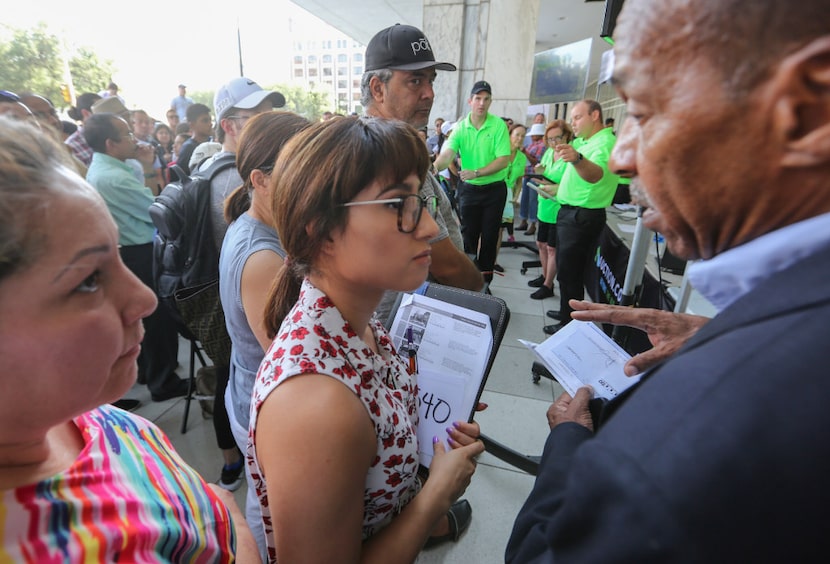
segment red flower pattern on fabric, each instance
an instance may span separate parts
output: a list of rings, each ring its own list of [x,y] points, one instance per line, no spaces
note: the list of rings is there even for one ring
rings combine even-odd
[[[343,318],[329,298],[305,279],[298,301],[283,323],[259,370],[252,400],[251,425],[246,460],[253,475],[261,475],[251,437],[255,436],[257,413],[265,399],[283,382],[290,378],[309,373],[325,374],[342,382],[362,401],[374,425],[377,437],[378,451],[368,471],[364,491],[363,539],[367,538],[382,528],[407,504],[420,488],[417,473],[419,463],[416,431],[417,419],[417,387],[380,322],[372,319],[371,326],[380,353],[374,353]],[[267,499],[267,485],[263,479],[255,479],[256,493],[260,501],[269,553],[273,553],[273,531]]]

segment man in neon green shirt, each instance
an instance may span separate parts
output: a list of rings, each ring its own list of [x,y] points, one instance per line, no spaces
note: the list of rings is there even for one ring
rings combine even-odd
[[[618,176],[609,171],[608,163],[615,141],[612,129],[604,126],[601,106],[595,100],[582,100],[575,105],[571,113],[572,127],[577,138],[573,144],[559,144],[555,146],[556,156],[567,162],[557,195],[561,207],[557,215],[557,277],[560,286],[561,302],[560,310],[547,312],[548,316],[558,320],[558,324],[544,326],[545,334],[553,334],[571,321],[569,299],[584,299],[584,274],[587,263],[594,254],[599,236],[606,222],[605,208],[611,204],[618,182]]]
[[[445,169],[459,152],[461,159],[462,167],[458,192],[463,240],[466,254],[477,257],[476,261],[487,282],[491,281],[497,252],[499,232],[507,191],[505,180],[511,152],[509,133],[504,120],[488,112],[492,99],[491,85],[485,81],[478,81],[473,87],[468,102],[472,110],[467,117],[455,124],[452,133],[435,162],[435,168],[439,171]]]

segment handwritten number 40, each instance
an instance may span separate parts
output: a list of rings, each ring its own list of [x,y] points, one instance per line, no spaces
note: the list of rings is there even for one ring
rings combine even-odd
[[[437,423],[442,424],[446,423],[451,418],[451,406],[444,400],[436,396],[431,392],[425,392],[419,397],[420,409],[423,419],[431,419]]]

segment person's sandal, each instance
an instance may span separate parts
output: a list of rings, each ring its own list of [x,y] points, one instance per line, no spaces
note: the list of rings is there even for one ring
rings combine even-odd
[[[429,537],[424,546],[425,549],[432,548],[448,541],[457,542],[460,537],[467,529],[471,522],[472,514],[472,510],[471,506],[467,500],[459,500],[452,505],[447,514],[449,525],[449,533],[441,536],[433,536]]]

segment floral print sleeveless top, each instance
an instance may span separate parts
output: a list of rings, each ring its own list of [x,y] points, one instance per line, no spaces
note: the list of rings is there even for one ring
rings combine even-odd
[[[363,539],[367,538],[385,526],[410,500],[420,488],[417,474],[419,465],[416,429],[418,419],[416,382],[395,350],[387,332],[375,318],[371,323],[380,354],[375,353],[362,341],[325,294],[305,280],[302,285],[298,301],[286,317],[261,364],[252,397],[249,440],[247,458],[260,503],[270,558],[274,561],[273,533],[267,497],[267,485],[262,476],[252,441],[255,435],[258,411],[268,395],[287,379],[311,373],[327,375],[342,382],[362,401],[374,425],[377,438],[377,455],[367,474],[364,492]],[[269,475],[267,480],[280,480],[279,476]]]

